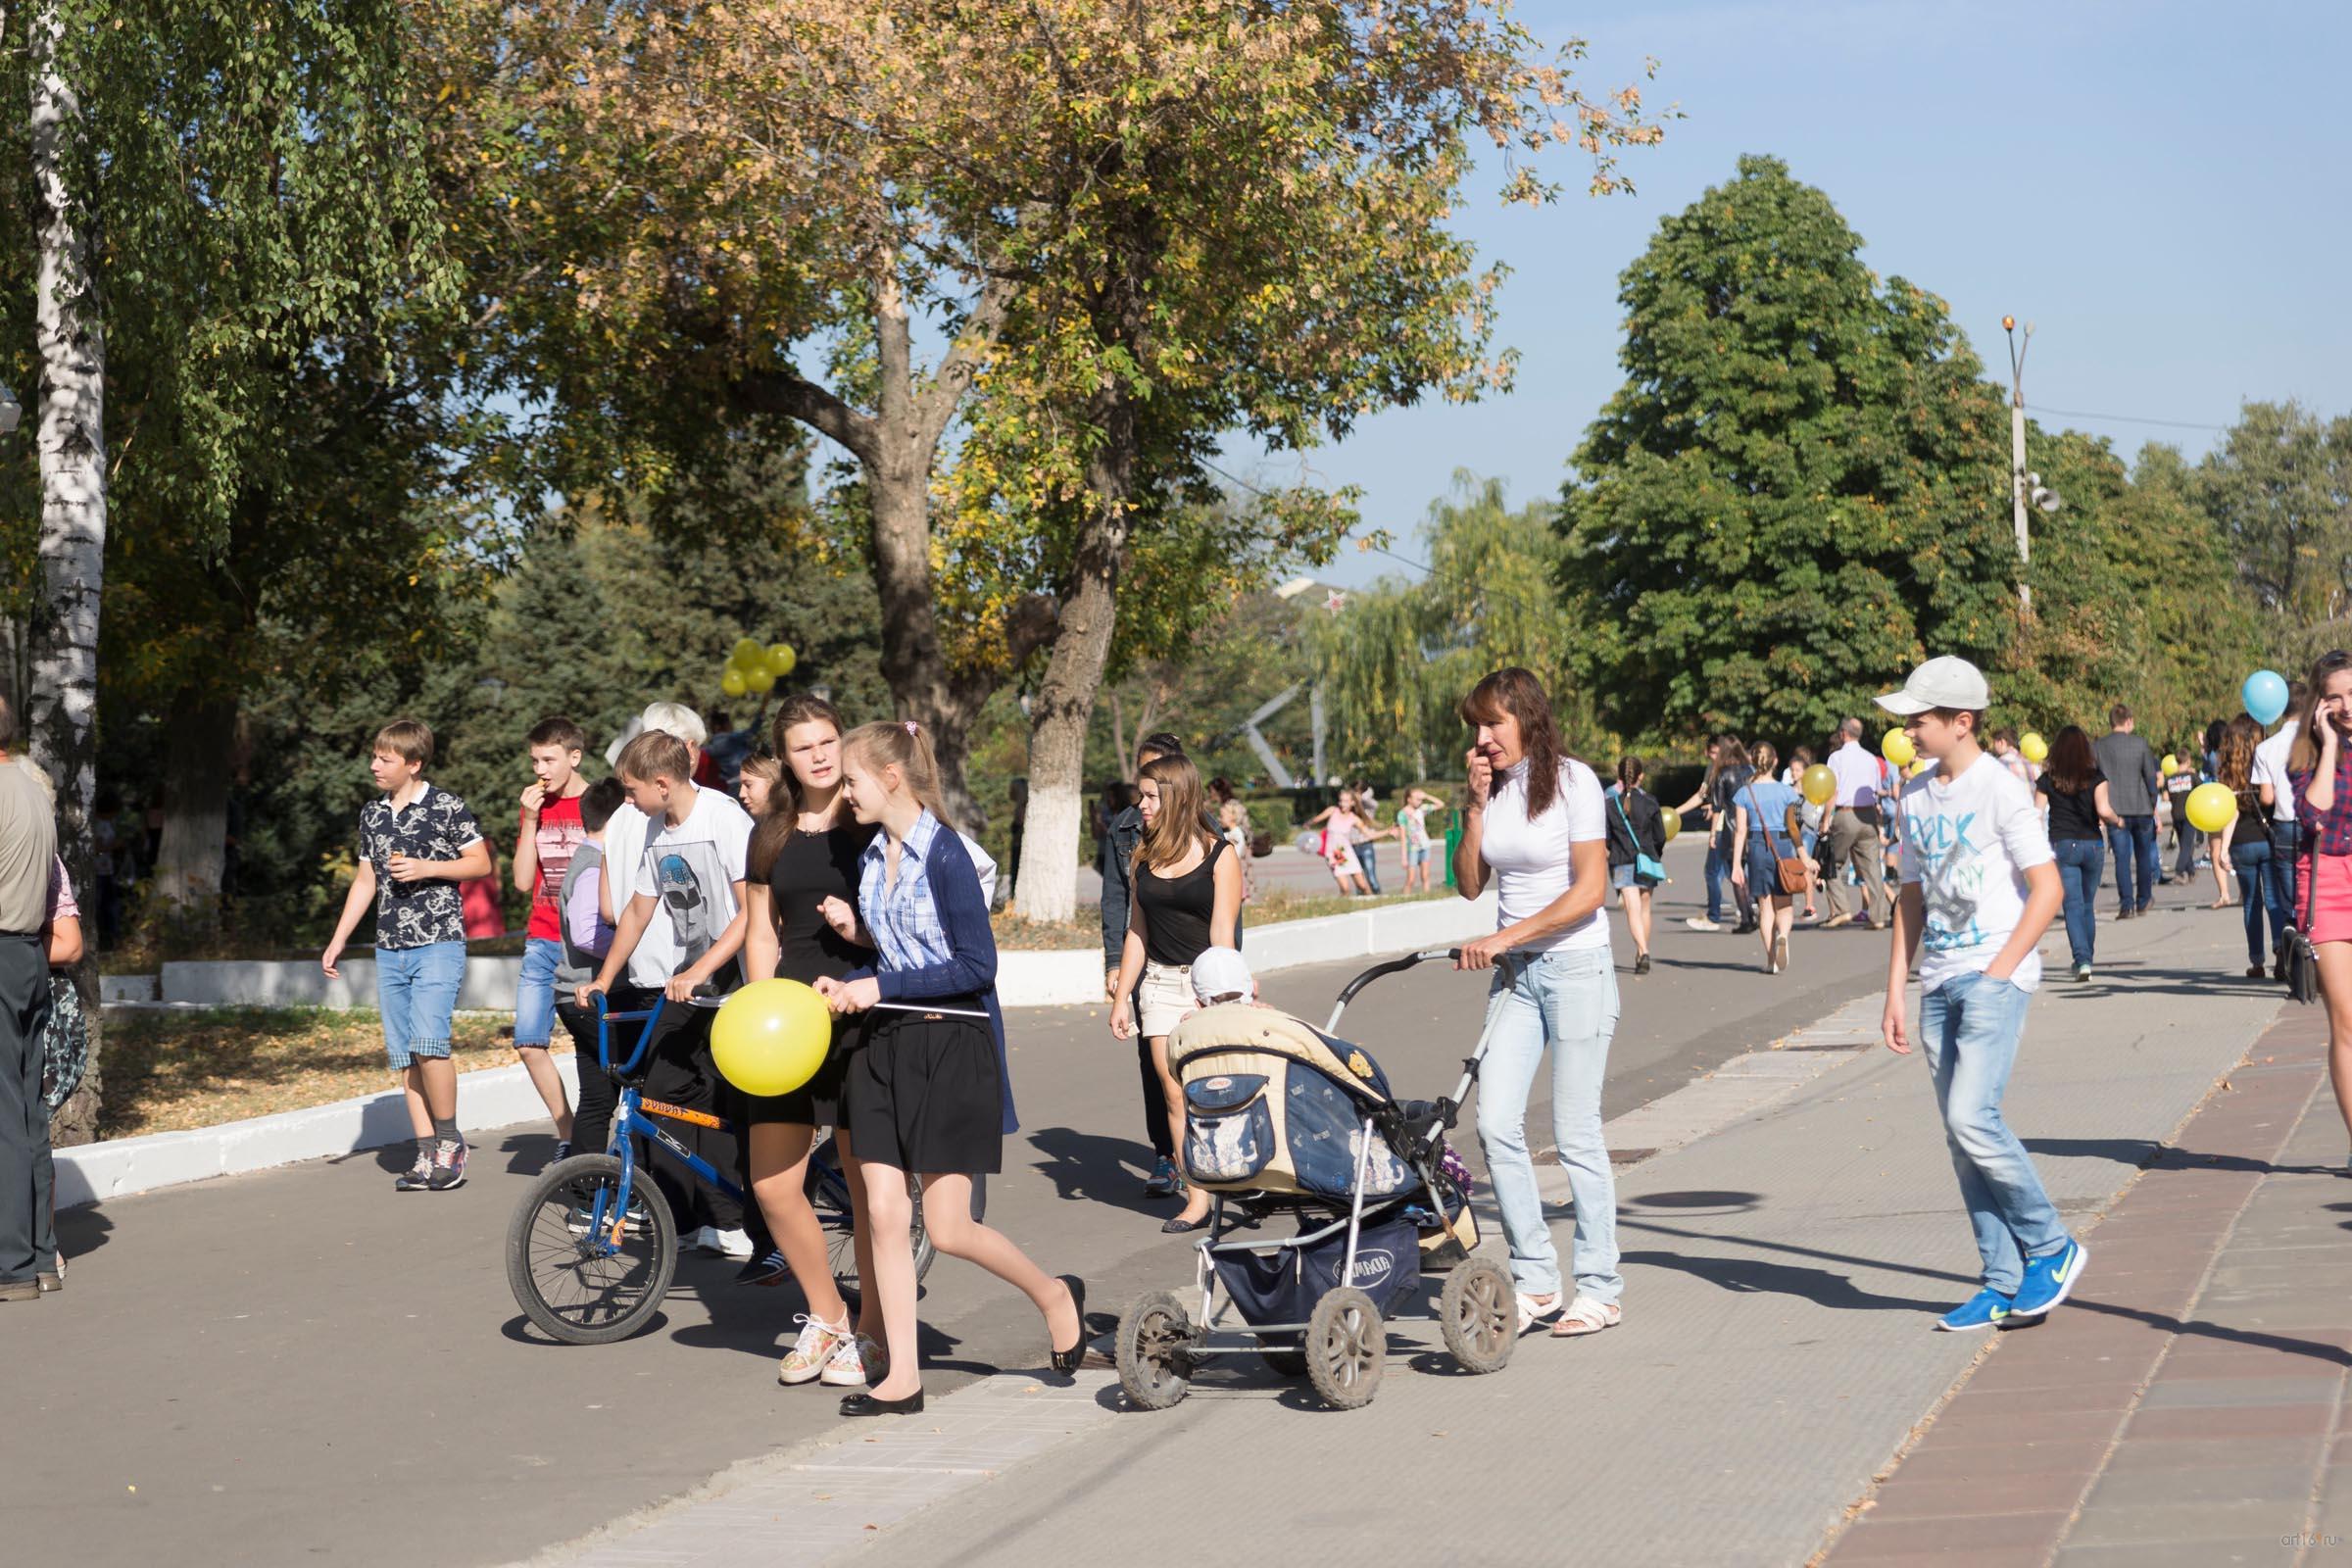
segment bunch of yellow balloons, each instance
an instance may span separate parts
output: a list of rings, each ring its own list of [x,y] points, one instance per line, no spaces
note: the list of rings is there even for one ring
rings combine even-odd
[[[797,655],[791,645],[780,642],[765,646],[746,635],[738,641],[722,668],[719,679],[720,690],[729,698],[739,698],[748,694],[762,695],[770,691],[778,680],[790,675],[797,663]]]

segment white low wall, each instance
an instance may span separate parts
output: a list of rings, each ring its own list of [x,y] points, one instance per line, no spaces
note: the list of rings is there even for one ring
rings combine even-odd
[[[1244,948],[1254,971],[1451,943],[1490,931],[1494,923],[1494,896],[1475,901],[1433,900],[1244,929]],[[373,960],[345,959],[338,980],[328,981],[314,961],[181,961],[163,964],[160,991],[164,1003],[216,1005],[305,1005],[372,1008],[376,1004]],[[1079,950],[1000,950],[998,986],[1001,1004],[1006,1007],[1081,1004],[1102,1000],[1103,963],[1099,948]],[[512,1011],[519,975],[519,957],[472,957],[458,1003],[460,1009]]]
[[[404,1143],[413,1137],[402,1095],[396,1091],[191,1131],[154,1134],[57,1151],[57,1204],[68,1208],[182,1183]],[[1244,929],[1245,952],[1256,972],[1454,944],[1494,929],[1493,893],[1477,901],[1436,900]],[[164,965],[163,1001],[216,1004],[370,1006],[374,1002],[372,962],[349,960],[338,982],[327,982],[315,963],[193,962]],[[1100,948],[1000,953],[999,995],[1006,1007],[1100,1004],[1103,973]],[[539,1120],[545,1108],[520,1065],[462,1074],[460,1111],[464,1126],[478,1130]],[[470,961],[461,1007],[511,1010],[518,958],[478,958]],[[572,1057],[555,1057],[574,1098],[577,1078]]]
[[[56,1206],[73,1207],[186,1182],[267,1169],[300,1160],[336,1155],[408,1142],[414,1137],[403,1096],[395,1091],[200,1129],[145,1135],[56,1151]],[[465,1126],[482,1130],[544,1118],[545,1108],[521,1065],[461,1074],[460,1112]],[[576,1100],[577,1082],[573,1057],[554,1057],[570,1096]]]
[[[219,1005],[306,1005],[341,1008],[373,1008],[377,1002],[375,963],[371,958],[344,958],[338,965],[340,977],[329,981],[316,961],[210,960],[167,961],[161,968],[161,1001],[168,1003]],[[520,957],[469,957],[457,1005],[462,1010],[513,1010],[519,979]]]

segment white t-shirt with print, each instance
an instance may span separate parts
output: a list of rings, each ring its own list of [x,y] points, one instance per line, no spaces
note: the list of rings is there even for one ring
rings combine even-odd
[[[2027,870],[2053,860],[2045,824],[2033,794],[1996,759],[1984,753],[1963,772],[1948,779],[1940,766],[1909,782],[1902,792],[1901,882],[1920,885],[1926,910],[1919,969],[1923,990],[1934,991],[1957,975],[1984,970],[2008,942],[2024,913]],[[2023,991],[2036,990],[2042,972],[2038,951],[2030,951],[2011,977]]]
[[[1496,875],[1499,930],[1538,912],[1573,888],[1572,844],[1604,840],[1606,829],[1604,795],[1595,775],[1586,764],[1569,758],[1560,764],[1558,790],[1550,807],[1531,823],[1527,814],[1526,760],[1497,775],[1486,813],[1480,855]],[[1602,906],[1575,925],[1544,941],[1513,951],[1535,953],[1573,949],[1607,949],[1611,943],[1603,894]]]
[[[630,957],[629,974],[640,985],[659,985],[700,958],[732,920],[739,906],[732,884],[744,880],[753,820],[735,800],[712,788],[701,788],[685,820],[673,826],[662,820],[654,822],[638,863],[632,893],[657,899],[658,912]],[[723,988],[733,984],[738,975],[726,968],[712,978]]]
[[[2276,822],[2292,823],[2297,819],[2293,789],[2288,774],[2288,760],[2299,725],[2299,720],[2288,720],[2277,733],[2256,746],[2251,773],[2251,783],[2258,787],[2267,783],[2274,788],[2273,817]]]

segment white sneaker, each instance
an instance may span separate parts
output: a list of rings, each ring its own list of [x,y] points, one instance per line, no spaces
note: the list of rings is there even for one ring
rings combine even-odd
[[[747,1260],[753,1257],[755,1250],[747,1232],[741,1229],[725,1230],[706,1227],[698,1234],[706,1239],[704,1243],[710,1250],[733,1260]]]
[[[847,1322],[835,1327],[812,1316],[804,1314],[795,1317],[801,1328],[793,1349],[783,1357],[779,1367],[778,1381],[785,1386],[799,1386],[824,1375],[829,1381],[832,1362],[844,1346],[856,1349]]]
[[[868,1381],[859,1336],[849,1335],[837,1341],[821,1371],[821,1382],[827,1386],[863,1388]]]
[[[1684,922],[1690,929],[1705,932],[1719,932],[1725,929],[1723,925],[1702,915],[1687,916]]]
[[[681,1243],[682,1250],[708,1252],[716,1250],[715,1230],[709,1226],[701,1226],[686,1234]]]

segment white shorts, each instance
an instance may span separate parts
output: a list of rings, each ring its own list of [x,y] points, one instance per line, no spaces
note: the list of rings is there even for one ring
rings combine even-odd
[[[1197,1007],[1188,966],[1176,966],[1148,961],[1139,988],[1139,1031],[1146,1039],[1170,1035],[1185,1013]]]

